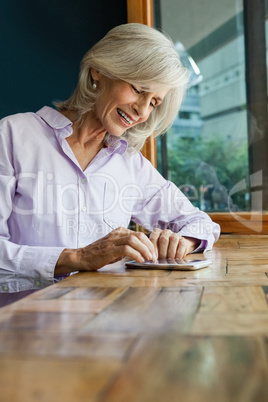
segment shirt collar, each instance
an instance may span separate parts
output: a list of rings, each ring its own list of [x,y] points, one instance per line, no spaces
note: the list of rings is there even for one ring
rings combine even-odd
[[[105,140],[105,144],[107,147],[107,151],[110,153],[114,153],[114,152],[118,153],[122,155],[126,152],[128,145],[127,141],[124,139],[118,138],[114,136],[110,135],[109,135],[107,139]]]
[[[72,126],[72,122],[66,117],[62,114],[56,110],[50,107],[46,106],[45,106],[39,110],[36,114],[40,116],[48,125],[54,129],[61,129],[69,126],[70,127]]]

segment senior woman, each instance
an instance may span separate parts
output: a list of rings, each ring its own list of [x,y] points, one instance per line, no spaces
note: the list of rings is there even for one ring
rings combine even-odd
[[[165,180],[139,152],[145,141],[153,132],[155,136],[163,134],[172,123],[179,109],[186,89],[188,76],[171,41],[159,31],[141,24],[124,24],[113,29],[87,52],[82,61],[78,84],[70,99],[55,104],[56,108],[44,107],[36,113],[24,113],[3,118],[0,124],[0,189],[1,199],[0,248],[0,286],[2,292],[13,292],[44,287],[53,283],[55,276],[73,272],[96,270],[126,256],[141,262],[148,259],[165,258],[181,258],[190,252],[210,249],[219,236],[219,227],[203,212],[194,207],[173,183]],[[131,220],[148,229],[150,236],[128,229]]]

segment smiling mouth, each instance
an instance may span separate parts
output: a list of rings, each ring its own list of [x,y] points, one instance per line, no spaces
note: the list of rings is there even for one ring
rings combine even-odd
[[[129,118],[121,109],[117,108],[117,111],[120,116],[124,119],[126,123],[131,124],[132,124],[135,122]]]

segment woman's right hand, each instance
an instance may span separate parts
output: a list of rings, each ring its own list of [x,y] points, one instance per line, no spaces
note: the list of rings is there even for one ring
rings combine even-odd
[[[107,264],[115,262],[125,257],[128,257],[137,261],[138,262],[142,262],[145,260],[156,260],[154,245],[143,232],[135,232],[125,228],[120,227],[109,233],[109,234],[87,246],[79,249],[64,249],[57,262],[55,269],[55,274],[62,274],[77,271],[93,271],[99,269]]]

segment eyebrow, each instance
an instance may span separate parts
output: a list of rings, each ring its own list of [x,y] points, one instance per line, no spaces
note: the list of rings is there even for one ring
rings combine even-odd
[[[151,88],[145,87],[140,87],[141,90],[145,92],[151,92],[150,89]],[[160,97],[152,97],[161,102],[163,102],[163,99]]]

